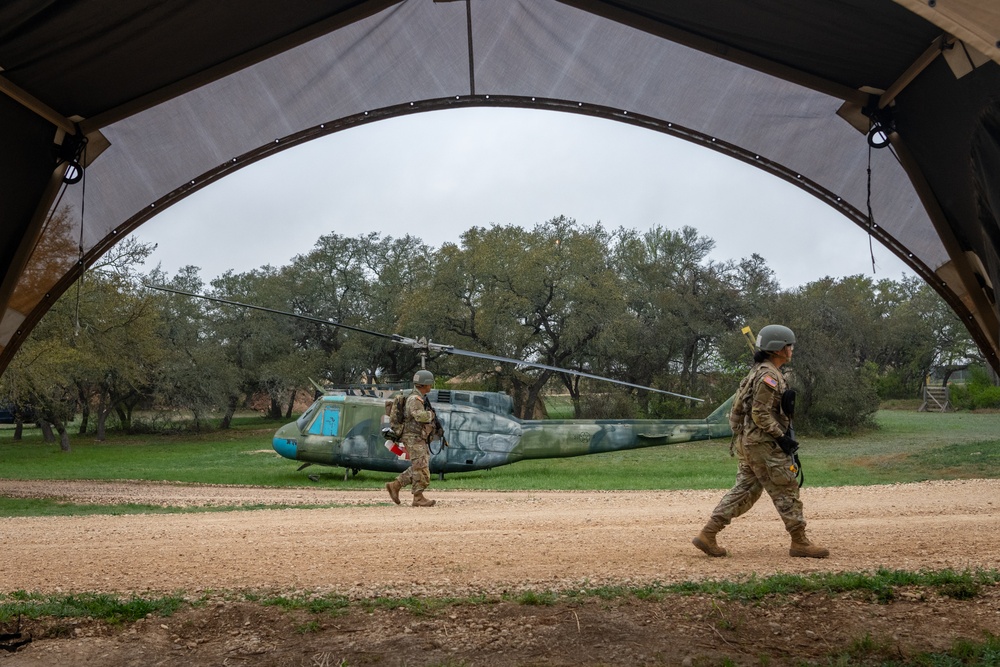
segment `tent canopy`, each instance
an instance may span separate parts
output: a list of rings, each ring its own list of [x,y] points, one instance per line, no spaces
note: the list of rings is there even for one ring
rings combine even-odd
[[[603,1],[591,0],[340,0],[312,1],[106,0],[10,0],[0,10],[0,373],[39,318],[90,262],[165,207],[258,159],[332,132],[396,115],[461,106],[513,106],[592,114],[679,136],[757,166],[820,197],[873,235],[936,289],[964,321],[990,364],[999,371],[1000,317],[994,291],[1000,270],[1000,6],[968,0],[823,0]],[[869,199],[867,169],[870,158],[873,177]]]

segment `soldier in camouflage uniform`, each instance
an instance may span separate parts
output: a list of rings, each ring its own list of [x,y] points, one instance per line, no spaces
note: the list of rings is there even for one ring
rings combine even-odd
[[[432,389],[434,381],[433,373],[426,370],[420,370],[415,375],[413,380],[415,388],[405,402],[405,418],[401,440],[409,456],[411,466],[404,471],[392,482],[386,484],[386,488],[393,502],[400,505],[399,493],[400,489],[412,484],[413,507],[429,507],[435,505],[436,501],[424,497],[423,493],[430,483],[429,461],[430,457],[429,442],[435,432],[435,412],[425,401],[426,394]]]
[[[795,341],[794,333],[785,326],[769,325],[761,329],[757,338],[754,365],[747,376],[740,383],[730,415],[734,446],[740,461],[735,484],[713,510],[710,520],[692,542],[699,549],[710,556],[721,557],[728,552],[716,543],[716,535],[734,519],[751,509],[764,490],[768,492],[791,537],[790,557],[826,558],[830,551],[811,543],[805,535],[806,526],[797,481],[798,469],[792,456],[798,445],[789,432],[790,418],[782,408],[782,398],[788,386],[780,367],[791,360]]]

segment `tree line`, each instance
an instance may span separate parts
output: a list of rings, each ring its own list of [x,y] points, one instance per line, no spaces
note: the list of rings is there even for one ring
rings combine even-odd
[[[740,330],[777,322],[791,327],[799,338],[790,378],[798,393],[796,424],[803,431],[842,432],[868,426],[881,398],[916,398],[928,373],[936,365],[982,360],[967,331],[943,300],[920,279],[827,278],[785,290],[759,255],[722,262],[709,259],[715,243],[692,227],[612,230],[559,216],[528,229],[507,225],[469,228],[457,241],[434,249],[412,235],[397,239],[372,232],[350,237],[331,232],[285,266],[226,273],[205,285],[197,267],[187,266],[174,275],[139,270],[154,248],[129,239],[115,246],[58,300],[27,339],[0,380],[0,399],[31,410],[43,427],[58,431],[63,448],[69,449],[68,424],[80,417],[79,431],[102,439],[110,426],[127,431],[187,427],[228,428],[234,414],[253,397],[267,396],[270,417],[291,417],[296,397],[310,391],[309,379],[336,384],[407,381],[422,364],[417,350],[343,328],[335,323],[447,344],[462,349],[574,370],[704,399],[703,403],[539,369],[456,355],[441,355],[428,361],[439,380],[454,379],[467,387],[510,392],[518,415],[531,417],[544,391],[569,394],[577,417],[677,418],[703,416],[730,396],[750,364],[751,350]],[[146,284],[214,296],[314,318],[321,323],[161,292]]]

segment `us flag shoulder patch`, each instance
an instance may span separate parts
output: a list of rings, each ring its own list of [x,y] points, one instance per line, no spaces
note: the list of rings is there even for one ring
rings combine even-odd
[[[769,386],[773,388],[777,388],[777,380],[769,375],[763,375],[762,381]]]

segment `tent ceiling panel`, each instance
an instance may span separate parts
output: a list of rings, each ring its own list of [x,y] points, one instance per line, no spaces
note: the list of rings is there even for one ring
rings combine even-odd
[[[973,3],[954,0],[938,13],[910,6],[909,0],[788,0],[642,1],[547,0],[440,2],[430,0],[327,2],[249,0],[239,3],[175,0],[148,2],[15,0],[0,6],[0,124],[5,140],[0,165],[6,195],[0,200],[0,371],[51,300],[75,279],[80,240],[89,261],[162,208],[235,169],[305,140],[376,118],[461,104],[526,106],[594,114],[681,136],[770,171],[822,198],[863,227],[869,202],[875,217],[872,233],[938,289],[965,320],[994,367],[1000,339],[990,285],[1000,284],[996,234],[984,228],[970,153],[974,136],[986,136],[981,118],[1000,94],[1000,65],[978,57],[956,69],[954,56],[944,58],[930,45],[955,42],[945,32],[950,25],[959,39],[975,39],[981,54],[994,55],[988,40],[996,21],[973,33],[982,14]],[[68,186],[61,199],[66,215],[49,217],[61,168],[53,158],[60,119],[73,117],[91,137],[98,129],[109,145],[87,168],[86,220],[79,221],[81,187]],[[862,106],[873,107],[885,89],[894,100],[879,122],[894,123],[893,150],[871,150],[864,134],[837,113],[844,108],[863,129]],[[1000,181],[989,158],[979,159],[979,180]],[[867,171],[872,164],[871,200]]]
[[[913,21],[911,12],[893,3],[870,2],[863,0],[823,3],[791,3],[780,0],[756,2],[678,2],[664,3],[653,0],[617,3],[654,21],[800,71],[853,88],[866,85],[884,89],[943,31],[930,23]]]
[[[121,2],[117,0],[88,0],[84,2],[47,2],[17,0],[0,7],[0,66],[9,80],[30,90],[38,98],[52,101],[55,108],[66,116],[78,115],[87,118],[129,102],[152,91],[173,85],[240,57],[260,47],[302,33],[360,3],[355,0],[331,0],[324,2],[274,2],[267,0],[242,0],[238,3],[173,0],[158,2]]]

